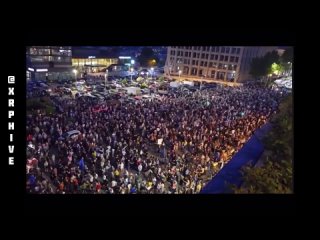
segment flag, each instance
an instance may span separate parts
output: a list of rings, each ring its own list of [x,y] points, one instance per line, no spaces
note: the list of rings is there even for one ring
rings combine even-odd
[[[36,181],[36,179],[34,175],[30,175],[29,180],[31,186],[35,185]]]
[[[82,157],[79,162],[79,167],[81,171],[84,171],[85,167],[84,160]]]
[[[136,193],[137,191],[135,187],[132,187],[130,191],[130,193]]]

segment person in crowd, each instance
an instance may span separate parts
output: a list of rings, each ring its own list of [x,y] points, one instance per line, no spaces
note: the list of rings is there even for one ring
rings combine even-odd
[[[204,186],[218,171],[220,166],[225,165],[242,147],[256,130],[266,123],[277,110],[278,105],[283,95],[274,90],[251,86],[240,87],[221,87],[214,89],[207,89],[190,92],[183,91],[171,92],[161,98],[141,99],[119,105],[109,105],[102,111],[96,112],[92,111],[97,104],[91,101],[85,102],[77,98],[73,99],[54,96],[50,98],[60,110],[48,115],[42,110],[35,112],[27,117],[27,173],[27,190],[31,193],[70,193],[115,194],[156,193],[160,194],[169,193],[199,193]],[[80,134],[70,138],[61,138],[63,134],[71,130],[78,130]],[[159,139],[163,140],[163,145],[156,145]]]

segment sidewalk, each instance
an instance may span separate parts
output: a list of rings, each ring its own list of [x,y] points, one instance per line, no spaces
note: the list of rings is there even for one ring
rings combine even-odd
[[[234,82],[228,82],[219,80],[215,80],[209,79],[198,77],[196,76],[192,77],[181,75],[181,77],[173,75],[168,75],[164,74],[165,77],[173,79],[173,80],[182,81],[188,80],[189,81],[209,82],[223,84],[231,86],[242,86],[242,83]]]

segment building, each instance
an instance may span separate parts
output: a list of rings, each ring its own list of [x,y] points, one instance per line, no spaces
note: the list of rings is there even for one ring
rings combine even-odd
[[[249,72],[252,58],[264,55],[267,52],[276,49],[276,47],[254,47],[232,46],[170,46],[167,50],[167,57],[165,67],[165,75],[176,76],[183,78],[188,78],[225,81],[232,82],[239,82],[250,79]]]
[[[103,49],[95,48],[83,48],[75,47],[73,49],[72,62],[72,66],[76,69],[81,73],[92,73],[105,72],[105,71],[109,66],[113,64],[117,64],[119,61],[118,56],[109,53]]]
[[[30,46],[26,48],[26,68],[27,80],[68,80],[74,78],[74,75],[72,71],[72,51],[71,46]]]

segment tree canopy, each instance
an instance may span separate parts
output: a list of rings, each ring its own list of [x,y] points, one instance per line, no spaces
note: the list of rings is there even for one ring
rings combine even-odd
[[[239,188],[233,187],[235,193],[293,193],[293,118],[292,95],[289,95],[281,104],[279,108],[279,113],[275,115],[271,122],[272,122],[272,129],[267,135],[264,140],[266,153],[262,159],[262,166],[257,167],[247,166],[243,167],[243,185]]]
[[[280,63],[280,58],[277,52],[275,51],[268,52],[268,53],[262,57],[253,58],[251,64],[250,68],[250,72],[249,72],[253,77],[258,78],[266,76],[274,72],[273,71],[272,65],[275,64],[279,65]]]
[[[157,57],[152,49],[153,48],[148,47],[144,47],[141,52],[140,56],[138,57],[138,61],[142,67],[150,67],[155,66],[157,65],[159,61],[158,57]]]
[[[294,48],[290,47],[288,48],[287,48],[281,57],[283,61],[284,62],[288,63],[288,62],[292,63],[293,61],[293,49]]]

